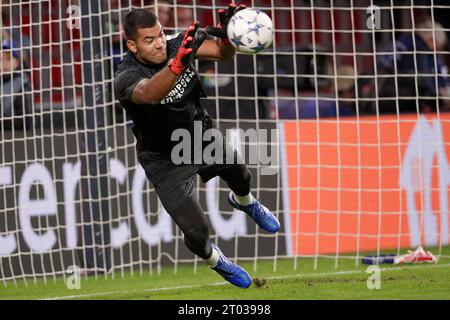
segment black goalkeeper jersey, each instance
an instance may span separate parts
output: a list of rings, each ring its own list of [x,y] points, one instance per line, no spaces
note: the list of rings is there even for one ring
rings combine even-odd
[[[151,105],[134,104],[131,100],[133,89],[143,79],[150,78],[167,66],[167,62],[157,65],[150,65],[144,64],[137,60],[129,51],[119,65],[115,75],[115,92],[120,102],[133,122],[133,132],[137,140],[138,151],[149,151],[158,156],[169,157],[173,146],[179,142],[171,142],[172,132],[179,128],[184,128],[192,132],[195,120],[204,121],[209,118],[206,112],[200,105],[200,97],[206,97],[196,69],[189,67],[179,76],[173,88],[159,104]],[[183,39],[183,33],[167,41],[167,52],[168,60],[174,57]]]

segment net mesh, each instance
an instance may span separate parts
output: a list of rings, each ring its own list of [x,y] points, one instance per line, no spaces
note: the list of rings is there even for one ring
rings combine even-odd
[[[252,190],[280,219],[283,228],[276,234],[263,233],[243,214],[231,209],[226,200],[229,189],[223,181],[215,179],[205,184],[198,180],[198,196],[211,224],[211,237],[228,257],[241,261],[252,261],[255,271],[260,260],[270,260],[276,272],[278,259],[293,257],[295,270],[301,257],[313,258],[316,269],[322,258],[334,259],[337,268],[341,259],[354,259],[356,266],[365,252],[383,253],[386,249],[400,254],[404,249],[424,245],[434,247],[438,257],[449,240],[448,188],[449,88],[446,70],[448,63],[448,4],[444,1],[355,1],[243,0],[247,6],[261,9],[273,19],[275,30],[274,46],[256,55],[238,54],[235,60],[220,63],[204,61],[195,62],[208,95],[203,104],[232,143],[248,159],[254,150],[273,147],[271,172],[261,161],[249,165],[253,175]],[[182,235],[163,208],[136,159],[131,123],[116,99],[113,87],[114,72],[126,49],[122,34],[122,18],[133,8],[146,8],[156,13],[168,34],[182,31],[194,19],[200,20],[202,27],[217,24],[216,10],[227,6],[229,2],[216,0],[182,1],[145,0],[85,1],[64,0],[36,1],[2,1],[1,36],[2,45],[0,143],[0,276],[3,283],[66,277],[69,266],[78,266],[93,274],[158,273],[163,268],[177,269],[180,263],[192,263],[194,272],[203,263],[185,248]],[[250,129],[275,134],[263,142],[244,139]]]

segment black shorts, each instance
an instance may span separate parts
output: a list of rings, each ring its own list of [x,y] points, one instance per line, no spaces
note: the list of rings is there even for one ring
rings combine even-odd
[[[200,176],[203,182],[205,183],[214,177],[221,175],[221,172],[226,170],[233,166],[239,165],[243,166],[243,162],[236,151],[228,143],[224,142],[224,158],[221,163],[207,164],[183,164],[175,165],[171,160],[155,156],[152,152],[143,151],[139,151],[137,156],[140,163],[143,168],[148,179],[152,183],[159,198],[166,211],[170,212],[176,209],[180,206],[190,197],[195,194],[196,188],[196,173]],[[225,159],[227,154],[233,154],[233,161],[231,164],[229,159]]]

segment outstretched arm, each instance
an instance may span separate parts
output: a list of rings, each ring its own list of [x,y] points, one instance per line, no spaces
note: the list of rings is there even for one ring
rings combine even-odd
[[[133,90],[132,95],[132,101],[137,104],[157,104],[168,94],[175,84],[178,76],[174,73],[168,68],[164,68],[156,74],[151,78],[142,80],[137,84]]]
[[[246,8],[245,4],[237,6],[237,5],[231,2],[227,10],[223,9],[219,9],[217,13],[219,21],[218,25],[215,27],[207,27],[206,32],[210,35],[217,37],[219,39],[213,40],[206,40],[203,44],[199,49],[196,56],[199,59],[212,60],[219,61],[223,61],[232,59],[236,55],[236,50],[231,44],[228,38],[227,33],[227,27],[230,20],[233,15],[237,12]]]
[[[204,33],[196,34],[199,24],[198,22],[194,22],[186,31],[181,45],[175,57],[169,61],[167,68],[164,68],[152,77],[150,78],[141,80],[134,88],[132,94],[132,102],[139,104],[156,104],[163,100],[174,86],[179,75],[181,75],[185,69],[191,62],[198,49],[202,44],[206,36]]]
[[[218,39],[216,40],[205,40],[202,46],[197,51],[196,57],[201,60],[205,60],[224,61],[233,59],[236,53],[236,49],[226,40],[222,39]]]

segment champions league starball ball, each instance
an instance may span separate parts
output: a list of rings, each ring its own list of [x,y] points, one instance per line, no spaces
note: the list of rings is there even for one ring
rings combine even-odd
[[[246,54],[255,54],[271,46],[273,41],[274,31],[273,23],[270,17],[262,11],[254,8],[250,8],[239,11],[231,17],[227,27],[227,35],[232,45],[240,52]]]

